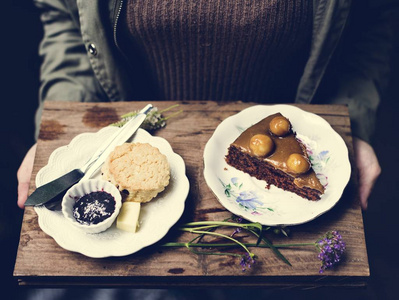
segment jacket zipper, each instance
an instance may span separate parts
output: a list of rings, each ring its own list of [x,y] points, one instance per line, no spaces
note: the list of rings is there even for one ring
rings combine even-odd
[[[122,0],[119,3],[119,5],[116,11],[116,14],[114,26],[113,30],[114,42],[119,51],[122,52],[118,44],[117,39],[116,32],[118,24],[122,10],[123,5],[124,1]]]

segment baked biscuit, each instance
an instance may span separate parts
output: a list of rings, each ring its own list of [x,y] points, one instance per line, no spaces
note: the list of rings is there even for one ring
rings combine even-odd
[[[170,167],[166,156],[161,153],[158,148],[154,147],[147,143],[124,143],[113,150],[107,158],[102,168],[103,179],[107,180],[114,184],[122,193],[125,197],[124,200],[144,203],[149,201],[155,197],[158,193],[162,192],[169,183],[170,177]]]

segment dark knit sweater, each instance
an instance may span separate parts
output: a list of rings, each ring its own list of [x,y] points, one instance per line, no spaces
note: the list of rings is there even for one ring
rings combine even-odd
[[[132,63],[135,73],[139,72],[141,83],[136,87],[147,89],[148,95],[153,94],[156,98],[168,100],[236,100],[266,102],[293,102],[297,85],[308,57],[312,30],[312,0],[175,0],[129,0],[124,15],[128,38],[126,55]]]

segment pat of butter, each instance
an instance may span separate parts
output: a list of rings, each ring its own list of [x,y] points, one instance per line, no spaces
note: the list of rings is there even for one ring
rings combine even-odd
[[[124,202],[122,205],[120,212],[117,218],[116,227],[119,229],[130,232],[135,233],[138,225],[138,221],[140,212],[140,203],[138,202]]]

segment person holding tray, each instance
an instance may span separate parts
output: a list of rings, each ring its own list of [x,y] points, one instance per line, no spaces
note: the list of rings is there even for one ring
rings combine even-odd
[[[170,3],[159,1],[98,1],[82,2],[78,1],[36,0],[35,4],[43,10],[41,18],[44,28],[44,36],[40,46],[40,53],[43,60],[41,70],[40,105],[37,114],[38,125],[42,103],[49,100],[84,101],[119,101],[155,99],[184,100],[200,100],[204,99],[222,101],[239,100],[266,103],[310,103],[347,104],[350,112],[354,138],[355,162],[359,172],[359,197],[362,208],[367,209],[367,200],[373,185],[381,170],[376,156],[370,143],[373,132],[376,112],[382,91],[385,87],[389,61],[390,37],[385,14],[363,1],[336,1],[263,1],[255,4],[251,1],[177,1]],[[27,154],[18,172],[18,204],[22,209],[26,200],[35,149],[35,144]]]
[[[192,0],[160,1],[128,0],[90,1],[34,0],[35,4],[40,8],[44,34],[40,47],[42,61],[41,70],[40,103],[36,116],[37,121],[36,139],[38,132],[43,101],[66,101],[99,102],[142,100],[183,100],[248,101],[266,104],[283,103],[348,104],[354,140],[355,163],[359,173],[359,196],[361,207],[365,210],[373,186],[381,171],[377,157],[371,145],[377,108],[388,78],[391,38],[387,12],[376,1],[300,0],[275,1],[233,0],[214,1]],[[36,143],[27,153],[18,171],[18,207],[23,208],[26,201],[36,148]],[[135,295],[155,299],[185,299],[182,295],[158,291],[137,290]],[[69,293],[64,290],[38,290],[31,299],[60,299]],[[130,297],[128,291],[100,290],[83,291],[106,300],[121,294]],[[206,295],[221,300],[222,294]],[[243,296],[235,292],[235,296]]]
[[[359,197],[362,208],[367,209],[367,201],[373,186],[381,171],[378,160],[371,144],[377,110],[382,93],[387,84],[391,38],[387,12],[371,1],[329,1],[325,0],[277,1],[230,0],[220,1],[130,1],[84,1],[36,0],[36,4],[42,11],[41,18],[44,28],[44,36],[40,45],[41,69],[40,103],[36,117],[39,125],[43,101],[66,101],[101,102],[139,100],[183,100],[248,101],[266,104],[279,103],[348,104],[354,138],[355,163],[359,173]],[[18,206],[23,209],[27,196],[36,145],[32,145],[18,171]]]

